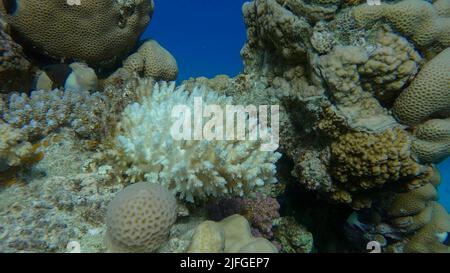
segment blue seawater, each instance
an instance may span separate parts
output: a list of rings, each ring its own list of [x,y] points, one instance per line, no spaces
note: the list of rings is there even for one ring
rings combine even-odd
[[[154,0],[156,6],[154,15],[148,28],[143,34],[141,39],[154,38],[174,55],[178,63],[180,73],[178,78],[178,82],[194,77],[204,76],[210,78],[220,74],[235,76],[242,71],[243,65],[240,55],[240,50],[246,41],[246,31],[242,14],[242,6],[245,0],[231,0],[227,1],[207,0]],[[439,188],[440,201],[450,212],[450,158],[438,165],[442,178],[442,182]]]
[[[240,51],[246,40],[246,31],[242,14],[242,6],[245,0],[218,1],[214,0],[155,0],[155,12],[148,28],[142,35],[140,39],[152,38],[156,40],[176,58],[180,70],[178,82],[193,77],[205,76],[209,78],[221,74],[232,76],[239,74],[244,67],[240,56]]]

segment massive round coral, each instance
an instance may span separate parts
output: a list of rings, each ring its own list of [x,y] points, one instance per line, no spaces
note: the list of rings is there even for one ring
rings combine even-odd
[[[128,186],[117,194],[108,207],[106,218],[107,231],[105,239],[109,252],[132,252],[153,251],[160,247],[167,239],[170,228],[176,220],[176,201],[173,195],[166,189],[160,185],[142,182]]]
[[[396,100],[393,108],[393,112],[400,122],[409,125],[415,125],[427,119],[431,116],[444,112],[450,111],[450,93],[449,89],[450,75],[450,48],[447,48],[435,57],[425,65],[411,84],[406,90],[402,92]]]
[[[78,61],[84,61],[91,65],[107,64],[123,57],[134,47],[139,36],[150,21],[154,6],[153,0],[83,0],[80,5],[70,5],[64,0],[29,0],[27,1],[16,1],[16,6],[7,6],[0,1],[0,13],[6,18],[6,22],[10,25],[14,38],[28,49],[58,59],[74,59]]]

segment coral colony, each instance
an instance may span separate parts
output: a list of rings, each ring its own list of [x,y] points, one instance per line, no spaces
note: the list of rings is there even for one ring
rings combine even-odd
[[[87,0],[77,1],[29,0],[0,2],[0,252],[91,252],[238,253],[383,252],[449,252],[450,215],[438,201],[437,190],[441,181],[436,165],[450,156],[450,0],[359,1],[355,0],[252,0],[243,5],[243,16],[247,30],[247,40],[240,52],[245,68],[236,77],[192,78],[177,86],[178,67],[175,58],[155,40],[137,41],[151,20],[155,7],[153,0]]]

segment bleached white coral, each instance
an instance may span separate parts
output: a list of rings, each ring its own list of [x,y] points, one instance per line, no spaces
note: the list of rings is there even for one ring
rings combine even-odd
[[[210,140],[175,140],[171,134],[171,128],[175,121],[171,114],[174,106],[184,105],[190,108],[192,114],[194,109],[194,98],[201,97],[204,104],[226,105],[232,103],[232,97],[221,96],[215,92],[202,87],[196,87],[192,93],[185,91],[183,86],[176,88],[174,83],[162,83],[155,85],[151,94],[140,99],[138,103],[131,104],[124,111],[119,127],[121,131],[117,138],[117,142],[123,163],[130,168],[125,173],[136,180],[144,178],[150,182],[162,184],[171,190],[181,198],[191,202],[195,199],[204,199],[209,196],[238,195],[246,195],[257,187],[276,182],[275,174],[276,170],[275,163],[281,155],[275,152],[260,151],[261,142],[246,140],[240,141]]]

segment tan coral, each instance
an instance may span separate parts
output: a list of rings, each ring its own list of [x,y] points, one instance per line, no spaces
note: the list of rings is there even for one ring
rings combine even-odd
[[[0,171],[3,171],[11,167],[19,166],[20,165],[33,155],[35,150],[32,144],[27,141],[27,136],[18,129],[12,127],[7,124],[0,122]]]
[[[444,244],[448,238],[448,234],[450,231],[450,217],[444,208],[439,204],[440,203],[435,202],[431,205],[432,211],[431,218],[429,222],[416,232],[414,233],[406,239],[407,241],[404,247],[405,252],[435,253],[450,253],[450,247]]]
[[[399,91],[413,78],[418,71],[419,65],[422,59],[419,54],[409,42],[405,38],[390,32],[381,31],[377,34],[375,51],[371,52],[368,61],[361,65],[358,69],[363,81],[363,88],[374,93],[376,97],[384,102],[390,103],[393,97],[397,96]]]
[[[108,251],[113,252],[141,252],[154,251],[162,245],[168,238],[169,232],[176,219],[176,199],[167,189],[157,184],[145,182],[140,182],[128,186],[118,193],[108,206],[106,218],[107,231],[105,235],[105,241]]]
[[[446,158],[450,155],[450,118],[445,119],[435,119],[429,120],[424,123],[417,126],[414,134],[415,138],[412,143],[412,150],[417,157],[420,162],[425,163],[438,163]]]
[[[441,48],[445,48],[449,46],[449,40],[448,23],[442,23],[442,19],[450,16],[447,12],[446,4],[441,4],[437,5],[437,10],[430,2],[419,0],[404,0],[393,4],[389,4],[383,3],[378,6],[371,6],[367,4],[360,5],[354,8],[352,12],[355,19],[360,26],[365,26],[373,23],[383,18],[403,35],[410,38],[419,47],[425,49],[429,45],[438,44]]]
[[[273,50],[277,56],[281,57],[284,62],[293,63],[297,63],[305,59],[306,55],[306,45],[309,39],[310,26],[306,20],[290,11],[281,4],[274,0],[257,0],[252,2],[248,2],[243,5],[243,9],[244,19],[248,29],[247,32],[248,40],[241,52],[242,57],[247,64],[255,62],[260,62],[260,66],[269,60],[264,60],[258,53],[256,56],[254,51],[263,48],[269,48]]]
[[[210,251],[213,253],[277,253],[278,251],[274,245],[266,239],[259,237],[258,239],[252,235],[249,223],[243,216],[236,214],[219,221],[221,222],[206,221],[199,225],[196,230],[189,246],[187,252],[192,253],[206,253]]]
[[[96,0],[85,0],[79,5],[69,7],[66,1],[37,0],[21,1],[17,6],[17,10],[13,12],[0,5],[0,12],[12,29],[17,39],[28,45],[27,49],[59,59],[74,59],[78,61],[84,61],[91,65],[110,64],[127,54],[129,50],[133,49],[138,38],[149,22],[154,8],[153,0],[130,0],[126,1]]]
[[[403,123],[409,125],[414,125],[419,123],[430,117],[431,115],[450,110],[450,93],[449,89],[450,77],[450,48],[447,48],[426,64],[418,74],[409,87],[399,95],[394,104],[393,111],[398,120]]]
[[[151,77],[157,81],[163,80],[166,81],[171,81],[176,80],[178,73],[178,67],[175,58],[155,40],[148,40],[139,48],[137,52],[129,56],[123,63],[123,68],[129,71],[137,73],[147,78]]]
[[[429,183],[419,188],[410,191],[397,194],[389,210],[389,214],[393,217],[400,217],[414,215],[418,213],[426,207],[430,201],[434,201],[437,200],[437,193],[436,188],[431,184]]]

